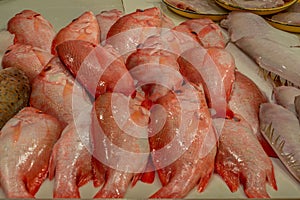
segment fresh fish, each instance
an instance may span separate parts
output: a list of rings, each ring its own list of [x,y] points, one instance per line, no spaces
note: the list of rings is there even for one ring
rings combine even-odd
[[[1,64],[2,62],[2,58],[4,54],[9,46],[13,45],[14,35],[9,32],[6,30],[0,30],[0,45],[1,43],[0,50],[0,62]],[[2,67],[0,63],[0,69],[2,69]]]
[[[271,156],[276,157],[276,155],[272,149],[262,135],[261,136],[259,125],[259,110],[260,104],[268,102],[268,100],[264,94],[260,90],[256,84],[253,81],[243,74],[237,71],[235,73],[235,81],[233,87],[232,93],[230,99],[228,103],[230,108],[234,113],[239,115],[243,117],[247,121],[251,127],[253,131],[253,133],[257,138],[268,155]]]
[[[197,1],[199,0],[166,0],[166,2],[180,9],[186,10],[188,11],[192,11],[203,14],[226,14],[229,12],[224,9],[216,4],[215,1],[209,0]]]
[[[123,93],[127,95],[131,95],[135,89],[133,80],[127,69],[123,60],[114,49],[112,46],[106,45],[103,47],[99,45],[95,47],[94,45],[88,42],[77,40],[70,40],[72,41],[67,41],[61,44],[57,47],[58,54],[61,60],[65,65],[77,79],[89,92],[95,99],[101,94],[108,92],[119,92]]]
[[[208,18],[200,18],[198,19],[193,19],[187,20],[183,22],[174,28],[173,30],[183,32],[183,33],[188,32],[192,33],[197,41],[205,48],[209,48],[213,47],[220,48],[225,48],[227,42],[224,36],[220,27],[210,19]]]
[[[298,26],[300,26],[300,11],[299,13],[293,12],[286,12],[282,13],[279,13],[273,16],[272,17],[271,19],[279,22],[288,24]]]
[[[65,27],[63,28],[58,32],[53,40],[51,50],[52,54],[56,54],[56,46],[67,40],[81,40],[89,42],[97,46],[100,42],[100,29],[96,17],[92,12],[88,11],[86,12],[85,12],[77,18],[75,19]]]
[[[50,60],[53,56],[48,52],[39,48],[30,46],[30,45],[19,44],[15,44],[15,45],[10,46],[7,50],[3,58],[2,63],[3,68],[14,67],[18,68],[25,72],[26,76],[28,77],[30,82],[32,82],[35,77],[41,72],[43,68]]]
[[[298,1],[291,6],[284,10],[284,12],[280,12],[273,15],[272,15],[271,19],[274,20],[285,23],[293,25],[297,25],[300,26],[300,2]]]
[[[240,115],[235,115],[235,117],[231,119],[226,119],[219,139],[219,146],[216,158],[215,165],[216,172],[221,176],[228,186],[231,191],[234,192],[238,190],[240,183],[244,185],[244,191],[247,197],[252,198],[269,198],[266,188],[267,181],[277,191],[276,179],[275,181],[274,170],[271,159],[267,155],[254,135],[251,127]]]
[[[277,85],[294,85],[300,88],[300,78],[299,80],[300,72],[298,63],[300,63],[300,57],[298,56],[300,52],[300,48],[287,47],[286,45],[282,45],[268,39],[264,38],[242,38],[236,42],[237,46],[243,50],[249,56],[256,61],[256,63],[268,73],[269,72],[275,74],[274,81],[277,82]]]
[[[273,90],[274,98],[277,104],[278,104],[286,108],[292,112],[296,114],[294,101],[296,96],[300,95],[300,89],[290,86],[278,86],[280,87],[275,87]]]
[[[174,93],[170,92],[166,95],[160,98],[156,103],[164,109],[151,108],[151,117],[156,121],[150,125],[150,134],[149,141],[152,152],[153,163],[158,173],[162,187],[149,198],[183,198],[198,184],[198,191],[201,192],[205,189],[214,170],[214,161],[216,153],[216,137],[214,129],[212,125],[212,120],[207,106],[202,86],[194,88],[190,85],[184,85]],[[157,130],[158,124],[163,122],[163,127]],[[161,118],[163,114],[167,118]],[[163,120],[162,122],[158,121]]]
[[[279,30],[275,28],[266,22],[263,17],[250,12],[243,12],[233,11],[228,15],[227,19],[221,21],[221,26],[228,29],[231,41],[235,42],[243,38],[265,38],[271,41],[284,45],[288,47],[295,46],[300,46],[300,39],[294,34]],[[263,43],[260,43],[262,47]]]
[[[224,0],[225,3],[244,8],[261,9],[275,8],[278,7],[283,6],[285,2],[282,0],[268,0],[264,1],[256,0]]]
[[[257,85],[261,91],[265,94],[268,99],[271,100],[272,98],[273,92],[272,94],[273,89],[275,86],[274,81],[270,78],[272,77],[265,76],[262,69],[258,66],[256,62],[237,47],[234,43],[230,42],[229,42],[226,47],[225,49],[230,52],[233,56],[235,60],[235,64],[238,71],[242,73],[247,75],[247,77],[251,79],[253,82],[258,83]]]
[[[298,56],[300,52],[300,39],[294,34],[288,33],[277,29],[268,24],[262,17],[252,13],[246,12],[237,12],[237,11],[229,14],[227,19],[222,24],[228,29],[231,40],[233,42],[259,65],[266,75],[271,77],[273,79],[277,86],[284,85],[294,85],[300,87],[300,79],[298,78],[300,74],[299,68],[297,64],[294,63],[300,63],[300,57]]]
[[[25,44],[40,48],[50,52],[52,41],[55,35],[55,32],[53,27],[42,15],[31,10],[24,10],[17,14],[12,18],[8,22],[7,26],[7,30],[11,33],[15,35],[14,42],[15,43]]]
[[[53,146],[59,137],[62,129],[60,123],[53,117],[31,107],[25,107],[16,115],[8,121],[1,131],[0,140],[0,180],[1,186],[7,198],[33,198],[41,185],[46,178],[48,173],[48,165]]]
[[[93,155],[98,161],[95,165],[105,178],[103,186],[95,196],[95,198],[123,198],[130,184],[134,184],[135,177],[140,177],[139,173],[143,173],[148,163],[149,151],[148,136],[147,127],[149,119],[149,112],[141,106],[141,102],[139,100],[128,97],[120,93],[111,93],[107,92],[99,96],[95,102],[92,113],[92,138],[94,150]]]
[[[300,2],[298,1],[291,6],[286,9],[286,11],[291,12],[295,12],[299,13],[300,11]]]
[[[136,49],[137,46],[141,44],[149,37],[155,35],[159,35],[162,30],[163,21],[163,16],[161,12],[157,7],[150,8],[143,10],[135,10],[137,11],[123,16],[116,21],[112,26],[109,31],[107,35],[107,44],[111,45],[126,59],[129,54]]]
[[[296,96],[294,102],[295,106],[295,110],[298,118],[299,120],[299,124],[300,122],[300,95],[298,96]]]
[[[100,41],[101,43],[105,41],[107,36],[107,34],[112,25],[122,16],[122,11],[121,11],[117,9],[111,9],[113,10],[105,11],[104,11],[95,16],[98,22],[100,29]]]
[[[181,30],[177,30],[176,31],[177,27],[176,25],[173,29],[170,29],[163,32],[160,35],[148,37],[145,42],[140,45],[137,49],[141,49],[152,48],[170,52],[170,53],[175,55],[178,57],[184,52],[190,49],[195,48],[201,46],[198,40],[195,36],[195,35],[190,32],[185,26],[181,26]]]
[[[29,101],[30,95],[30,84],[28,78],[24,72],[14,67],[6,69],[1,69],[0,72],[0,131],[7,121],[20,111],[23,107],[27,106]]]
[[[278,156],[282,162],[294,177],[300,182],[300,148],[299,144],[300,140],[300,127],[299,122],[297,118],[294,113],[290,111],[279,105],[271,103],[261,104],[259,117],[260,119],[260,127],[262,132],[264,136]]]
[[[137,86],[141,86],[146,94],[147,98],[148,99],[154,102],[159,98],[167,94],[169,90],[175,90],[180,86],[183,79],[179,72],[179,66],[176,60],[178,56],[162,49],[153,47],[154,48],[139,48],[128,57],[126,62],[126,66],[132,76],[134,80],[138,81]]]
[[[76,83],[73,77],[61,62],[57,56],[54,56],[44,68],[38,76],[33,80],[32,85],[32,90],[30,98],[30,105],[36,108],[41,110],[46,113],[54,116],[65,126],[73,121],[75,111],[77,106],[76,101],[80,103],[80,107],[91,104],[90,100],[86,92],[80,85]]]
[[[226,115],[231,116],[231,111],[227,107],[227,102],[229,99],[231,92],[233,83],[235,78],[234,76],[235,66],[234,59],[230,53],[223,49],[217,48],[213,48],[205,49],[202,47],[197,47],[184,52],[178,60],[180,67],[180,71],[184,77],[185,77],[191,82],[195,84],[203,84],[204,88],[205,94],[208,100],[208,106],[214,110],[213,117],[219,116],[220,117],[226,117]]]
[[[54,189],[53,198],[80,198],[79,188],[85,184],[92,179],[92,158],[91,154],[82,142],[77,129],[75,124],[70,124],[63,130],[62,135],[55,145],[54,145],[49,165],[49,178],[50,180],[54,179]]]

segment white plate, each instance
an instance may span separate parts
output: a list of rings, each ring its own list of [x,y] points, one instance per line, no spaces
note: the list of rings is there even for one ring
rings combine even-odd
[[[149,0],[145,1],[137,0],[113,0],[50,0],[0,0],[0,29],[5,28],[7,21],[17,13],[25,9],[31,9],[40,13],[53,24],[56,30],[57,30],[66,25],[72,20],[77,17],[85,11],[89,10],[95,13],[114,8],[117,8],[126,12],[127,13],[131,12],[138,8],[142,9],[154,6],[160,6],[166,14],[173,19],[176,24],[177,24],[185,19],[169,11],[162,5],[160,0]],[[279,160],[273,159],[275,170],[275,174],[278,186],[278,191],[274,191],[270,186],[267,186],[268,193],[274,198],[300,198],[300,184],[294,180],[286,170]],[[218,175],[213,175],[206,190],[200,194],[195,189],[186,197],[195,199],[204,198],[246,198],[243,191],[242,186],[236,193],[231,193],[227,186]],[[264,90],[270,97],[270,87],[267,83],[263,82],[263,79],[257,76],[257,65],[234,46],[234,45],[230,45],[227,49],[236,57],[236,61],[237,67],[260,85],[262,90]],[[160,183],[156,177],[155,183],[150,185],[139,182],[137,184],[134,188],[130,188],[125,198],[146,198],[160,188]],[[37,198],[52,198],[53,182],[46,180],[36,195]],[[81,196],[83,198],[91,198],[99,189],[93,187],[91,182],[80,188]],[[0,189],[0,198],[5,198],[3,193]]]

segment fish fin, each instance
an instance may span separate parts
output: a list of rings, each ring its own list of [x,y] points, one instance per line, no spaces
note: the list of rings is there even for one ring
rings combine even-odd
[[[140,180],[144,183],[152,184],[154,182],[155,178],[155,168],[151,157],[149,157],[145,172],[144,172],[140,178]]]
[[[171,173],[168,173],[168,170],[164,168],[165,169],[161,169],[157,170],[157,171],[160,181],[162,185],[163,186],[167,185],[169,183],[171,175]]]
[[[147,172],[143,173],[143,174],[140,180],[144,183],[152,184],[154,182],[155,178],[155,171],[151,171]]]
[[[216,170],[219,175],[220,175],[227,185],[231,191],[232,192],[234,192],[238,190],[240,183],[239,178],[239,174],[233,172],[229,169],[227,169],[225,168],[227,167],[216,164]]]
[[[105,181],[105,176],[106,172],[104,171],[106,171],[100,162],[94,158],[92,158],[92,169],[93,183],[94,187],[98,187],[102,185]]]
[[[49,180],[52,180],[55,176],[56,162],[56,158],[57,146],[56,144],[53,148],[52,153],[49,160]]]
[[[134,187],[139,180],[140,180],[143,175],[144,174],[140,173],[138,174],[137,174],[132,178],[131,187]]]
[[[267,180],[270,185],[271,185],[274,190],[277,190],[278,189],[277,186],[275,177],[274,172],[274,168],[271,169],[273,170],[267,171],[267,175],[265,176],[267,176]]]
[[[47,166],[45,166],[41,171],[38,176],[34,177],[27,177],[26,186],[28,190],[29,193],[34,196],[38,191],[40,187],[44,181],[47,177],[48,173]]]
[[[213,171],[211,172],[206,174],[206,176],[202,177],[199,182],[198,189],[197,187],[198,191],[199,192],[203,192],[207,186],[210,179]]]

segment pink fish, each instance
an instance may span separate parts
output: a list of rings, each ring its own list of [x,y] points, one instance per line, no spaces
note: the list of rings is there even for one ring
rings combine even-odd
[[[14,67],[18,68],[24,71],[29,79],[31,83],[35,77],[41,72],[43,68],[50,60],[53,56],[50,52],[28,45],[22,44],[16,44],[11,46],[7,49],[7,50],[3,58],[2,63],[3,68]]]
[[[254,135],[251,126],[240,116],[236,114],[234,118],[226,120],[219,139],[219,146],[216,158],[215,165],[216,172],[222,177],[232,192],[234,192],[238,190],[240,183],[244,186],[244,191],[248,198],[269,198],[266,188],[267,181],[276,191],[277,188],[272,161],[267,155]]]
[[[266,96],[262,93],[256,84],[250,79],[248,77],[237,71],[236,70],[235,77],[235,81],[233,85],[233,90],[228,104],[230,109],[236,114],[238,114],[244,118],[248,122],[252,129],[254,134],[257,138],[266,152],[270,156],[277,157],[272,149],[262,135],[260,131],[259,124],[259,110],[260,104],[265,103],[268,101]]]
[[[53,117],[31,107],[26,107],[6,123],[6,125],[2,128],[0,138],[0,151],[1,155],[0,160],[0,180],[1,186],[7,198],[33,198],[36,193],[47,176],[48,170],[48,165],[53,146],[58,139],[62,130],[59,122]]]
[[[150,136],[149,140],[152,153],[153,162],[159,176],[162,186],[157,192],[149,198],[183,198],[197,185],[200,192],[205,189],[214,170],[214,161],[216,153],[216,143],[215,132],[212,123],[212,119],[207,106],[203,90],[200,86],[199,89],[192,89],[185,85],[183,87],[162,97],[157,101],[157,105],[164,107],[165,114],[159,109],[152,108],[151,118],[155,119],[155,122],[150,125]],[[163,119],[162,115],[166,116],[162,129],[157,130],[159,121]]]
[[[179,66],[176,60],[177,56],[165,50],[160,49],[155,47],[139,48],[128,57],[126,64],[126,66],[133,78],[133,79],[138,81],[137,86],[141,86],[146,94],[148,100],[154,101],[168,93],[169,90],[174,90],[181,85],[183,78],[179,72]]]
[[[73,115],[77,105],[74,99],[77,99],[82,107],[85,105],[91,104],[86,92],[79,84],[75,84],[75,80],[73,77],[61,62],[59,58],[55,56],[49,62],[44,68],[38,76],[33,80],[32,85],[32,90],[30,100],[30,105],[41,110],[46,113],[54,116],[65,126],[69,123],[73,121],[74,117]]]
[[[112,26],[109,31],[107,35],[107,44],[110,44],[126,59],[129,53],[135,50],[137,46],[143,43],[147,38],[151,36],[160,34],[163,23],[162,14],[158,8],[154,7],[143,10],[137,10],[134,12],[123,16],[116,21]]]
[[[51,50],[52,54],[56,54],[56,46],[67,40],[81,40],[90,42],[95,45],[98,45],[100,42],[100,30],[96,17],[92,12],[88,11],[86,12],[85,12],[77,18],[75,19],[69,24],[58,32],[53,40]]]
[[[148,112],[141,106],[141,102],[137,100],[119,93],[106,93],[99,96],[95,102],[92,114],[92,138],[94,149],[93,156],[98,160],[95,165],[97,169],[103,175],[99,177],[104,177],[104,183],[101,189],[95,196],[95,198],[124,198],[127,190],[130,185],[135,183],[135,179],[140,177],[140,173],[143,173],[147,165],[149,154],[149,149],[147,127],[149,116]]]
[[[10,33],[15,34],[14,43],[26,44],[31,46],[40,48],[50,52],[52,41],[55,35],[55,32],[52,25],[40,14],[35,12],[31,10],[24,10],[17,14],[12,18],[9,21],[7,25],[7,29]]]
[[[179,31],[185,33],[189,32],[193,34],[194,34],[194,39],[198,41],[203,47],[208,48],[215,47],[224,49],[226,45],[226,41],[222,33],[222,31],[220,27],[210,19],[206,18],[202,19],[202,18],[198,19],[193,19],[187,20],[183,22],[174,28],[174,30]]]
[[[60,138],[54,146],[49,166],[49,178],[50,180],[54,179],[54,189],[53,198],[80,198],[79,188],[85,184],[92,179],[92,164],[91,162],[92,158],[91,154],[85,146],[80,137],[75,124],[69,124],[63,131]]]
[[[108,92],[120,92],[127,95],[131,95],[135,89],[133,80],[127,69],[123,60],[118,54],[111,46],[107,45],[103,47],[99,45],[95,47],[94,45],[88,42],[77,40],[70,40],[72,41],[67,41],[61,44],[57,47],[58,54],[61,60],[72,73],[79,81],[89,92],[95,99],[101,94]]]
[[[112,10],[102,12],[97,15],[96,16],[100,29],[101,34],[100,35],[100,42],[104,42],[106,40],[107,34],[112,25],[122,16],[122,11],[116,9],[112,9]]]
[[[233,57],[230,53],[223,49],[217,48],[213,48],[205,49],[202,47],[198,47],[186,51],[179,57],[178,62],[180,66],[180,72],[191,82],[195,84],[203,84],[205,93],[208,100],[208,106],[214,109],[216,113],[213,114],[213,116],[225,117],[231,116],[232,112],[227,107],[227,101],[229,100],[232,89],[232,85],[234,81],[235,62]]]

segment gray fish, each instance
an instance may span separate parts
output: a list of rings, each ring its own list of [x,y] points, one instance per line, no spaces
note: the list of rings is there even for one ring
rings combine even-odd
[[[294,101],[295,109],[297,116],[299,120],[300,123],[300,95],[299,95],[295,97]]]
[[[26,76],[24,72],[14,67],[0,70],[0,130],[4,126],[6,122],[16,114],[24,107],[27,106],[29,100],[30,94],[30,86],[28,77]]]
[[[291,174],[300,182],[300,126],[297,118],[294,113],[283,107],[277,104],[271,103],[266,103],[262,104],[261,103],[259,116],[260,120],[260,126],[262,134],[272,147],[278,156],[281,161],[286,167]]]
[[[279,30],[273,27],[265,21],[263,17],[249,12],[233,12],[228,15],[227,19],[221,22],[222,26],[228,29],[231,41],[235,43],[240,49],[257,63],[261,68],[265,77],[271,77],[277,86],[286,85],[291,85],[300,87],[300,78],[299,80],[300,72],[299,68],[300,58],[299,56],[300,52],[300,42],[299,37],[294,34]]]
[[[273,90],[274,98],[277,104],[278,104],[286,108],[294,113],[296,113],[295,108],[294,100],[296,96],[300,95],[300,89],[297,88],[292,86],[282,86],[278,87],[275,87]]]

